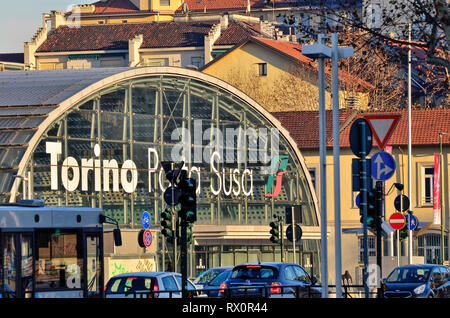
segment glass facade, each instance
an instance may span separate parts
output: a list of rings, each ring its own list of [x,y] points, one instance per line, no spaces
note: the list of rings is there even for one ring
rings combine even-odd
[[[31,179],[30,190],[34,199],[44,199],[47,205],[101,207],[108,216],[117,220],[122,228],[140,228],[142,212],[150,212],[152,226],[161,248],[157,259],[163,268],[167,261],[161,255],[170,254],[170,249],[159,236],[159,218],[166,205],[163,198],[164,190],[168,185],[161,165],[162,161],[185,161],[184,166],[197,181],[197,225],[267,225],[277,216],[284,215],[286,207],[301,205],[301,226],[319,226],[310,187],[295,150],[273,123],[246,101],[222,87],[186,76],[164,75],[159,74],[124,80],[93,94],[72,107],[48,127],[36,146],[26,164],[24,173]],[[200,247],[199,255],[207,251],[212,256],[206,261],[215,264],[228,264],[259,260],[276,260],[275,246],[267,240],[267,244],[242,247],[221,244]],[[304,244],[305,252],[312,251],[318,261],[319,239]],[[21,183],[17,196],[22,197],[25,183]],[[190,250],[195,255],[196,246]],[[213,247],[217,251],[209,252]]]

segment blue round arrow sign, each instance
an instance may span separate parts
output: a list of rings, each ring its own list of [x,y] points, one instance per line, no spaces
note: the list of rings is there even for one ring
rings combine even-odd
[[[396,166],[395,160],[393,158],[389,153],[385,152],[379,152],[372,156],[371,161],[371,173],[373,178],[380,181],[385,181],[392,177],[395,172]]]
[[[150,216],[148,212],[147,211],[143,211],[145,212],[142,215],[142,224],[145,229],[148,229],[149,227],[151,222],[150,221]]]
[[[407,214],[406,216],[405,214],[406,221],[408,228],[408,229],[413,230],[418,226],[418,218],[411,214]]]

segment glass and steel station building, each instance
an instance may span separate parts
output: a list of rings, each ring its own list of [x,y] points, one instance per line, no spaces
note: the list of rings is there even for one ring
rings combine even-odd
[[[85,206],[102,208],[108,216],[118,221],[123,234],[123,246],[114,247],[111,236],[105,235],[105,277],[129,271],[164,270],[173,262],[173,246],[165,241],[161,234],[160,215],[166,206],[163,195],[167,184],[161,161],[184,161],[184,167],[197,181],[197,221],[194,226],[194,240],[189,253],[189,276],[194,277],[207,268],[259,261],[279,261],[281,257],[280,245],[270,243],[269,224],[276,216],[284,216],[287,207],[300,206],[301,218],[295,221],[302,227],[302,237],[295,247],[295,261],[320,278],[320,236],[318,204],[311,179],[299,149],[289,134],[272,115],[243,93],[219,79],[191,69],[167,67],[145,67],[78,70],[0,72],[0,194],[3,202],[14,202],[23,198],[43,199],[49,206]],[[138,233],[142,228],[142,215],[145,210],[151,215],[152,246],[142,249],[138,244]],[[294,261],[292,242],[285,240],[285,261]]]

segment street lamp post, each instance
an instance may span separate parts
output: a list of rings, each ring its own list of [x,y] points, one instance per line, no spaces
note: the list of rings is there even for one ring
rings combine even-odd
[[[342,298],[341,263],[341,229],[340,206],[340,164],[339,159],[340,155],[339,134],[339,95],[338,62],[339,59],[353,56],[353,47],[338,47],[338,34],[331,34],[332,48],[324,44],[325,34],[318,34],[318,43],[313,45],[304,45],[302,49],[302,54],[312,58],[318,58],[319,72],[319,104],[320,160],[321,222],[321,243],[322,268],[321,272],[322,280],[322,286],[328,286],[327,259],[327,230],[326,187],[326,124],[325,101],[325,58],[331,58],[332,62],[332,93],[333,115],[333,133],[334,177],[334,190],[335,194],[334,198],[335,212],[335,264],[336,286],[336,298]],[[322,288],[322,298],[328,298],[328,288]]]
[[[442,206],[442,201],[443,203],[442,197],[443,191],[442,187],[443,181],[442,183],[443,175],[443,156],[442,143],[442,139],[444,135],[448,135],[449,134],[445,132],[441,132],[439,133],[440,145],[440,179],[439,177],[440,183],[439,185],[440,189],[440,200],[441,228],[441,263],[443,264],[445,257],[444,252],[445,254],[444,241],[444,212]]]

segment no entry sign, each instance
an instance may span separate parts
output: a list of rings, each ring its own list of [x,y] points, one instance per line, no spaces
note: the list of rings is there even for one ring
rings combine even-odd
[[[389,219],[389,224],[394,230],[398,230],[402,229],[405,225],[406,224],[406,220],[403,214],[398,212],[396,212],[392,214]]]

